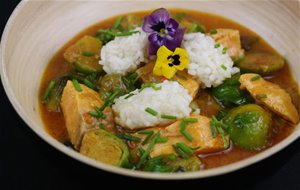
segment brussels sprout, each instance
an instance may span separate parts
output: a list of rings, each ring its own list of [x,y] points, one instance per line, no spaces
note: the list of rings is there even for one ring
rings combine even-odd
[[[249,103],[251,103],[253,100],[249,93],[245,90],[240,90],[240,84],[239,80],[240,74],[236,74],[229,79],[227,79],[220,85],[216,87],[212,88],[212,94],[221,105],[225,107],[232,107],[237,105],[241,105]]]
[[[84,138],[83,136],[82,144],[80,148],[80,153],[81,153],[98,161],[117,166],[126,167],[128,163],[129,155],[129,153],[127,145],[120,139],[114,135],[104,130],[100,129],[94,129],[96,130],[91,130],[85,133]]]
[[[247,51],[251,50],[252,46],[256,43],[257,43],[259,39],[257,38],[259,37],[253,36],[242,36],[240,37],[241,41],[241,44],[242,48],[246,50]]]
[[[147,161],[143,169],[144,171],[159,172],[163,173],[178,172],[197,171],[199,171],[201,167],[201,162],[198,157],[194,156],[189,157],[191,158],[186,159],[176,158],[176,155],[172,154],[170,155],[163,155],[155,157]],[[175,158],[171,157],[175,155]]]
[[[276,55],[264,53],[248,53],[250,54],[246,54],[245,58],[241,61],[239,63],[237,66],[241,69],[241,72],[246,73],[250,72],[251,73],[257,73],[264,76],[270,75],[278,71],[284,67],[285,61],[283,57]]]
[[[73,45],[68,48],[64,54],[64,57],[69,63],[74,64],[76,70],[85,74],[98,73],[102,71],[102,67],[99,63],[99,53],[102,46],[102,43],[96,38],[89,36],[85,36],[82,38]]]
[[[231,139],[237,146],[242,148],[251,150],[255,150],[263,148],[267,141],[270,129],[271,117],[269,113],[259,106],[254,104],[250,104],[242,106],[233,109],[222,119],[223,123],[228,127],[225,130],[227,131]]]

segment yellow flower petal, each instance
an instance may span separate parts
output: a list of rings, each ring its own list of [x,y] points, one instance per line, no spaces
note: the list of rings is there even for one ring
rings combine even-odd
[[[186,51],[187,50],[185,50],[181,48],[176,48],[173,54],[174,55],[179,55],[180,57],[180,65],[175,66],[176,69],[181,71],[185,69],[185,67],[186,69],[189,63],[188,55]]]
[[[168,79],[170,79],[176,74],[177,70],[174,66],[171,67],[167,64],[163,64],[162,68],[162,72],[163,76],[167,78]]]

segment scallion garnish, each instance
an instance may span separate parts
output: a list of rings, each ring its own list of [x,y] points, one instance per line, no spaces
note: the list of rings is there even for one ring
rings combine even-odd
[[[100,123],[99,126],[99,128],[105,130],[106,128],[104,124],[102,123]]]
[[[150,153],[150,152],[154,146],[157,140],[160,136],[160,131],[158,131],[153,138],[149,144],[147,148],[143,154],[142,155],[136,167],[138,169],[140,168],[145,161],[148,156]]]
[[[251,81],[255,81],[259,79],[260,79],[260,75],[257,75],[255,76],[250,79]]]
[[[72,81],[75,88],[79,93],[80,91],[81,93],[82,89],[79,83],[76,79],[73,79]]]
[[[122,134],[117,134],[116,136],[120,137],[119,138],[131,141],[137,141],[138,142],[142,140],[140,138],[129,134],[124,133]]]
[[[153,109],[149,107],[148,106],[145,110],[145,112],[146,112],[154,116],[157,116],[158,112]]]
[[[143,145],[147,144],[150,139],[154,133],[154,131],[150,131],[152,132],[149,132],[143,141],[142,144]]]
[[[218,43],[214,45],[214,48],[219,48],[220,46],[220,44]]]
[[[131,93],[127,95],[124,99],[127,99],[134,95],[135,94]]]
[[[221,68],[226,71],[227,69],[227,67],[223,64],[222,63]]]
[[[217,129],[219,133],[221,136],[223,142],[224,148],[227,148],[229,146],[229,142],[227,140],[225,136],[224,129],[223,131],[222,127],[218,126],[220,127],[217,127]]]
[[[92,82],[87,79],[84,79],[83,81],[85,85],[89,87],[90,88],[95,90],[96,88],[96,87]]]
[[[168,141],[169,139],[165,137],[162,137],[158,138],[156,142],[159,143],[164,143]]]
[[[128,79],[133,80],[133,81],[137,79],[138,75],[139,76],[137,72],[135,72],[128,76]]]
[[[89,51],[84,51],[82,54],[83,56],[88,57],[94,56],[94,53]]]
[[[213,139],[214,138],[216,138],[217,134],[217,132],[215,120],[218,120],[214,117],[216,116],[213,116],[210,122],[211,131]]]
[[[94,117],[98,117],[98,113],[95,111],[90,111],[89,114]]]
[[[163,115],[165,114],[161,115],[161,118],[164,119],[176,120],[178,118],[176,116],[170,115]]]
[[[180,130],[181,134],[189,141],[192,141],[193,139],[193,137],[185,130]]]
[[[204,28],[200,25],[199,24],[196,24],[192,25],[192,26],[188,31],[188,33],[192,33],[197,31],[202,33],[206,33],[205,32]]]
[[[258,94],[258,97],[261,98],[267,98],[267,95],[265,94]]]
[[[103,33],[105,33],[112,36],[116,37],[125,36],[129,36],[136,33],[140,33],[140,31],[134,31],[122,32],[118,32],[116,33],[109,30],[104,30],[100,29],[99,31],[98,29],[98,32]]]
[[[99,109],[101,108],[95,107],[95,109],[98,115],[98,117],[102,119],[106,119],[106,115]]]
[[[186,154],[190,155],[194,153],[194,151],[189,147],[185,144],[181,142],[180,142],[176,144],[178,145],[177,146],[181,148]]]
[[[100,110],[102,111],[108,106],[113,103],[114,99],[121,93],[121,89],[116,89],[107,99],[103,105],[101,106]]]
[[[198,122],[198,119],[196,118],[183,118],[182,120],[183,122],[192,123]]]
[[[145,151],[142,147],[138,147],[138,152],[139,150],[140,155],[143,155]]]
[[[168,155],[168,158],[173,161],[177,159],[177,155],[173,153],[172,153]]]
[[[145,88],[150,88],[151,86],[152,89],[158,91],[156,90],[160,90],[163,88],[161,86],[157,86],[153,83],[146,83],[142,84],[142,86],[140,90],[139,88],[139,92],[143,91]]]
[[[210,34],[217,34],[217,30],[216,29],[213,29],[209,30]]]
[[[42,100],[45,101],[46,101],[49,96],[53,90],[55,86],[55,81],[51,80],[45,92]]]
[[[184,152],[178,145],[172,145],[175,150],[181,157],[185,159],[189,158],[189,155]]]
[[[116,19],[116,20],[113,27],[111,28],[114,29],[118,29],[119,26],[121,22],[122,17],[120,16],[119,15]]]
[[[137,132],[139,134],[149,134],[147,135],[152,134],[155,132],[151,130],[142,130]]]
[[[226,54],[227,50],[228,49],[224,47],[222,51],[222,54]]]

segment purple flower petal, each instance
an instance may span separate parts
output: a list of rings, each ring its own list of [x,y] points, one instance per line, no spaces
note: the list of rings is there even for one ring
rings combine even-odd
[[[166,39],[162,37],[158,34],[157,33],[153,33],[148,36],[149,44],[149,55],[155,55],[157,51],[160,46],[165,45],[166,41]]]
[[[157,44],[149,43],[148,50],[148,54],[151,55],[156,55],[157,51],[158,50],[160,46],[155,45]]]
[[[166,47],[172,51],[174,51],[176,48],[181,46],[181,43],[186,29],[184,28],[179,28],[175,34],[173,39],[167,39],[165,43]]]
[[[155,32],[159,32],[160,31],[155,31],[154,28],[157,28],[158,25],[162,25],[163,24],[165,29],[165,24],[169,21],[170,17],[170,16],[167,10],[163,8],[161,8],[154,11],[148,16],[147,15],[144,19],[144,22],[142,28],[144,32],[149,33]]]
[[[176,30],[177,30],[179,26],[178,22],[171,18],[171,20],[170,18],[166,24],[166,30],[167,30],[169,35],[173,36],[176,32]]]

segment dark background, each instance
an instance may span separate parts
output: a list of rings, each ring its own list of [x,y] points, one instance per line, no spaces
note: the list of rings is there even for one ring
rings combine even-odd
[[[271,157],[261,162],[236,172],[221,176],[204,179],[181,181],[159,181],[136,179],[104,172],[85,165],[67,156],[48,145],[41,139],[31,131],[17,114],[8,100],[1,82],[0,87],[0,114],[1,118],[0,137],[0,189],[63,189],[87,189],[92,187],[96,189],[109,188],[113,189],[120,186],[126,189],[143,188],[151,187],[156,188],[171,188],[175,187],[187,189],[187,188],[204,189],[210,188],[217,189],[273,189],[300,189],[300,141],[299,139],[285,149]],[[1,23],[0,27],[1,35],[8,18],[19,0],[0,0],[0,5]]]

